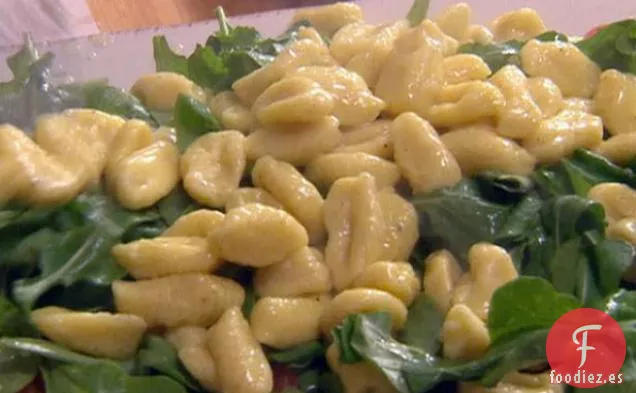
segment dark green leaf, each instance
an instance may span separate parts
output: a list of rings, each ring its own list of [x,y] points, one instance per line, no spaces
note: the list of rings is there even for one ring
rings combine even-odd
[[[516,205],[510,213],[505,222],[496,235],[497,242],[511,242],[524,240],[532,230],[537,228],[540,224],[540,217],[539,212],[543,206],[543,202],[537,195],[529,195]]]
[[[154,36],[152,41],[153,45],[153,53],[157,72],[173,72],[186,76],[188,76],[188,66],[187,57],[174,53],[170,47],[165,36],[161,35],[159,36]]]
[[[28,337],[37,335],[37,331],[31,324],[27,316],[15,305],[3,296],[0,296],[0,337]]]
[[[619,284],[624,274],[631,265],[636,254],[633,246],[622,241],[607,239],[603,236],[601,232],[587,232],[584,238],[592,249],[592,256],[594,263],[592,267],[595,277],[598,277],[597,286],[600,293],[606,295],[616,292],[619,288]]]
[[[7,393],[18,393],[27,385],[32,381],[38,372],[39,358],[31,354],[5,347],[0,345],[0,392]],[[3,316],[0,313],[0,318]]]
[[[555,31],[547,31],[535,37],[535,39],[540,40],[538,41],[548,42],[552,41],[557,42],[569,42],[569,38],[565,35],[561,33],[559,33]]]
[[[108,236],[93,226],[85,225],[67,233],[58,244],[52,245],[42,252],[39,262],[41,273],[38,277],[19,280],[14,284],[13,293],[16,300],[24,310],[30,310],[35,304],[38,298],[57,285],[69,286],[78,281],[87,280],[99,285],[109,284],[113,281],[125,277],[125,270],[115,263],[110,254],[110,249],[115,243],[113,238]]]
[[[183,153],[191,143],[200,136],[206,133],[221,130],[220,124],[207,107],[196,99],[190,96],[180,94],[177,99],[174,110],[174,124],[177,130],[177,144]]]
[[[71,351],[61,346],[45,340],[26,338],[0,338],[0,346],[14,350],[39,356],[48,359],[71,364],[88,365],[99,364],[103,360],[79,354]]]
[[[164,339],[158,336],[151,335],[146,338],[144,343],[138,354],[138,365],[144,370],[153,370],[169,377],[180,384],[188,387],[192,389],[199,389],[199,385],[187,372],[179,360],[175,348]]]
[[[480,242],[491,242],[504,225],[509,209],[508,207],[492,203],[485,200],[464,182],[452,188],[442,189],[426,195],[415,195],[411,201],[419,215],[421,239],[430,244],[434,244],[436,248],[446,248],[464,262],[468,249],[474,244]]]
[[[429,10],[430,0],[415,0],[412,5],[407,15],[406,19],[409,21],[411,26],[416,26],[426,18]]]
[[[170,378],[163,376],[151,376],[149,377],[128,377],[126,383],[126,393],[186,393],[188,392],[186,388]]]
[[[170,194],[164,198],[157,204],[157,208],[162,219],[168,226],[172,225],[178,218],[188,213],[193,211],[197,208],[197,204],[185,191],[182,186],[177,186]]]
[[[245,288],[245,300],[242,306],[242,311],[245,318],[249,320],[252,310],[257,300],[256,293],[251,285]]]
[[[68,365],[64,364],[54,366],[44,372],[44,378],[47,393],[125,393],[127,376],[121,369],[114,365],[107,363],[100,363],[91,365]]]
[[[136,97],[122,89],[111,86],[104,83],[88,83],[80,86],[84,99],[84,103],[83,107],[90,108],[126,118],[143,120],[154,126],[158,126],[157,122],[143,105]]]
[[[214,52],[212,48],[197,45],[196,49],[188,59],[188,70],[190,79],[199,85],[217,91],[228,89],[231,85],[228,76],[230,71],[221,58]]]
[[[490,336],[494,345],[517,336],[530,330],[548,329],[565,313],[581,306],[581,305],[573,296],[557,292],[552,285],[544,279],[533,277],[521,277],[499,288],[493,295],[488,317],[488,324]]]
[[[267,356],[272,362],[279,363],[295,367],[305,366],[314,360],[324,355],[325,351],[323,344],[318,341],[312,341],[286,350],[276,351],[269,352]]]
[[[479,56],[486,62],[493,73],[495,73],[500,69],[507,65],[521,66],[520,55],[520,51],[524,43],[520,41],[512,41],[491,44],[471,43],[465,44],[459,47],[458,52],[460,53],[473,54]]]
[[[419,348],[430,353],[435,353],[440,349],[441,330],[444,320],[444,314],[439,311],[434,301],[427,295],[422,292],[415,300],[409,308],[408,318],[401,334],[401,341],[405,344]]]
[[[16,53],[6,59],[7,66],[13,75],[13,80],[5,82],[0,82],[0,94],[4,94],[8,92],[15,92],[20,90],[30,76],[32,66],[37,61],[39,57],[34,47],[32,39],[29,35],[25,35],[23,47]]]
[[[506,204],[517,201],[522,198],[534,188],[534,183],[531,178],[525,176],[505,174],[496,172],[483,172],[476,175],[475,179],[479,186],[481,192],[484,196],[488,200]]]
[[[122,235],[121,240],[124,243],[132,242],[137,240],[144,239],[151,239],[159,236],[168,228],[163,221],[158,220],[155,222],[141,223],[141,224],[134,226],[130,228]]]
[[[355,321],[351,319],[345,319],[342,323],[334,328],[331,333],[335,343],[339,347],[340,361],[344,363],[355,363],[363,360],[356,350],[351,345],[352,337],[355,327]]]
[[[629,19],[613,23],[601,29],[594,35],[577,43],[578,48],[597,64],[602,70],[611,69],[615,69],[624,72],[636,74],[636,19]]]
[[[636,291],[620,290],[608,297],[596,307],[606,312],[616,320],[619,321],[636,320]]]

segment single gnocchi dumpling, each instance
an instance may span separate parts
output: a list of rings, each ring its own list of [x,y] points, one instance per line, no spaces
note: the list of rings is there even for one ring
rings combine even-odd
[[[207,238],[209,234],[215,230],[221,224],[224,219],[224,214],[218,211],[203,209],[199,209],[181,216],[165,231],[160,235],[164,237],[192,237]]]
[[[374,96],[367,86],[363,78],[355,73],[342,67],[327,67],[309,66],[299,68],[288,74],[287,78],[301,77],[312,80],[319,84],[321,88],[328,92],[334,100],[333,114],[339,121],[341,126],[355,126],[367,123],[376,119],[385,106],[382,100]],[[312,113],[320,113],[320,105],[316,103],[306,110]],[[301,107],[294,110],[302,110]]]
[[[214,208],[223,208],[232,192],[239,188],[240,181],[246,166],[246,139],[240,132],[231,130],[214,133],[209,133],[200,137],[191,144],[181,158],[181,173],[183,180],[183,185],[188,194],[199,203]]]
[[[8,201],[15,200],[36,205],[53,205],[67,203],[83,190],[86,179],[76,172],[68,169],[56,158],[41,148],[22,131],[8,124],[0,125],[0,158],[3,164],[0,172],[3,182],[1,194],[3,199]]]
[[[452,300],[452,305],[463,304],[477,317],[484,321],[487,320],[492,295],[501,286],[517,278],[518,274],[511,257],[505,249],[489,243],[477,243],[469,249],[467,258],[471,271],[460,278],[456,284]],[[461,310],[461,314],[466,315],[465,310]]]
[[[316,248],[305,247],[290,255],[282,262],[256,270],[254,278],[254,289],[257,295],[263,297],[306,297],[330,293],[332,286],[330,272],[324,261],[324,255]]]
[[[376,96],[383,100],[387,105],[385,110],[387,114],[395,116],[404,112],[414,112],[423,117],[427,114],[443,84],[444,76],[443,64],[444,50],[436,40],[418,31],[414,30],[405,33],[396,41],[393,49],[382,66],[374,92]]]
[[[363,12],[360,5],[346,2],[336,2],[338,3],[322,6],[302,9],[296,12],[292,18],[291,23],[296,23],[305,20],[309,22],[320,33],[330,37],[342,27],[350,24],[359,22],[363,20]]]
[[[386,119],[378,119],[373,122],[353,128],[345,129],[342,136],[340,145],[333,151],[336,153],[365,153],[385,159],[390,160],[393,158],[393,142],[391,136],[390,126],[392,122]]]
[[[221,264],[218,256],[211,248],[206,237],[160,237],[152,239],[143,239],[133,242],[114,246],[111,252],[116,262],[127,270],[129,274],[137,279],[145,279],[163,277],[177,274],[196,273],[211,273]]]
[[[424,262],[425,269],[422,284],[424,292],[434,301],[439,311],[446,314],[451,306],[451,301],[455,287],[462,274],[462,270],[455,257],[446,249],[434,252],[427,257]]]
[[[203,90],[183,75],[171,72],[159,72],[145,75],[136,80],[131,89],[131,93],[137,97],[143,104],[152,109],[162,111],[171,111],[174,107],[178,97],[181,94],[191,96],[201,100],[205,99]]]
[[[255,161],[262,157],[267,155],[295,166],[303,166],[319,155],[331,152],[340,144],[342,136],[337,118],[328,115],[317,122],[304,125],[299,124],[283,126],[260,128],[246,138],[246,148],[248,160]]]
[[[262,267],[281,262],[292,253],[308,245],[309,239],[306,229],[290,214],[282,210],[256,203],[252,203],[228,211],[222,224],[211,236],[213,241],[217,242],[220,248],[220,255],[225,260],[247,266]]]
[[[229,309],[222,315],[218,322],[207,331],[207,344],[217,367],[220,389],[223,393],[271,393],[273,388],[273,373],[261,346],[254,336],[247,321],[243,316],[241,309],[237,306]]]
[[[596,113],[602,117],[604,125],[612,135],[616,135],[636,132],[636,76],[622,73],[616,70],[607,70],[601,75],[598,89],[594,98],[594,108]]]
[[[105,167],[111,143],[125,122],[123,118],[95,110],[85,109],[70,109],[61,113],[44,115],[39,117],[35,125],[34,141],[49,154],[54,157],[65,167],[70,171],[78,175],[87,186],[98,183]]]
[[[444,82],[446,85],[459,84],[474,81],[481,81],[485,80],[491,75],[491,71],[487,63],[479,56],[472,54],[457,54],[455,55],[444,58]]]
[[[468,307],[462,304],[452,306],[445,318],[442,330],[443,353],[445,358],[453,360],[472,360],[481,358],[484,354],[490,344],[490,339],[488,330],[486,324]]]
[[[529,8],[523,8],[508,12],[501,15],[491,22],[491,28],[494,35],[494,39],[499,42],[513,40],[526,41],[535,37],[546,31],[547,29],[539,14],[534,10]]]
[[[238,98],[234,92],[230,91],[225,91],[211,97],[208,102],[208,106],[211,112],[221,123],[225,129],[232,129],[237,130],[245,134],[249,134],[253,129],[255,125],[255,120],[253,115],[249,108],[244,105]]]
[[[94,356],[120,360],[128,359],[134,356],[146,330],[147,326],[143,319],[137,316],[128,314],[113,314],[106,312],[80,312],[58,307],[51,306],[35,310],[31,314],[31,319],[41,333],[52,341],[75,351]]]
[[[596,92],[601,73],[599,67],[572,43],[558,42],[541,42],[537,40],[531,40],[521,48],[520,56],[523,70],[532,77],[546,77],[552,80],[560,89],[564,96],[571,97],[591,98]]]
[[[392,331],[400,331],[406,322],[408,311],[405,305],[400,299],[389,293],[382,290],[367,288],[354,288],[344,290],[337,295],[330,301],[321,317],[321,328],[324,335],[329,336],[332,329],[342,323],[347,316],[355,314],[377,312],[385,312],[389,314],[391,318],[392,326]]]
[[[258,187],[241,187],[233,192],[228,199],[225,206],[225,210],[228,211],[235,208],[252,203],[257,203],[276,208],[277,209],[285,209],[283,205],[270,193],[262,188]]]
[[[271,85],[255,100],[252,110],[261,124],[266,125],[303,123],[313,123],[332,113],[335,107],[334,96],[315,81],[302,75],[296,76],[291,75]],[[288,130],[293,132],[299,128],[289,127]]]
[[[410,305],[420,291],[420,283],[412,266],[406,262],[396,262],[381,261],[370,264],[354,281],[353,286],[355,287],[379,289],[391,294],[401,300],[406,306]]]
[[[106,177],[109,188],[114,194],[121,205],[133,211],[150,207],[169,194],[177,185],[180,179],[179,168],[179,152],[174,142],[158,138],[147,123],[137,120],[130,120],[121,127],[111,146],[106,168]]]
[[[460,40],[461,44],[471,43],[486,44],[490,44],[494,42],[494,36],[491,30],[487,27],[482,25],[476,24],[472,24],[467,27],[464,36]]]
[[[437,96],[435,102],[430,108],[425,118],[435,127],[442,128],[447,128],[482,122],[489,122],[497,116],[505,104],[504,97],[500,91],[490,83],[478,81],[472,81],[459,84],[449,85],[442,87]]]
[[[476,125],[453,130],[441,136],[441,140],[461,169],[463,176],[470,176],[482,171],[493,170],[512,174],[527,175],[533,172],[535,164],[535,158],[527,151],[512,140],[498,136],[493,127],[485,125]]]
[[[596,185],[588,190],[587,198],[602,205],[605,213],[605,217],[610,223],[619,220],[632,217],[636,217],[636,190],[627,185],[620,183],[607,182]]]
[[[631,133],[625,133],[613,136],[600,143],[595,149],[596,152],[614,163],[621,165],[628,164],[632,159],[636,157],[636,132]]]
[[[461,40],[465,36],[472,17],[472,11],[470,7],[467,3],[457,3],[459,4],[454,4],[446,8],[435,18],[435,22],[443,32],[457,40]]]
[[[186,326],[169,331],[165,337],[175,348],[179,359],[183,365],[188,371],[202,386],[210,391],[219,391],[220,389],[216,364],[207,346],[207,332],[205,328],[194,326]]]
[[[413,113],[404,113],[395,119],[391,127],[391,134],[393,140],[395,161],[404,176],[408,181],[414,193],[423,193],[433,191],[439,188],[453,185],[461,180],[461,171],[457,162],[451,153],[446,147],[433,127],[425,120]]]
[[[245,298],[245,292],[242,286],[229,279],[201,273],[174,275],[153,279],[133,282],[125,281],[115,281],[112,285],[113,296],[116,308],[121,313],[136,315],[142,318],[149,327],[161,327],[174,328],[184,326],[198,326],[207,327],[216,322],[225,310],[233,306],[241,306]]]
[[[417,212],[411,203],[403,198],[391,187],[381,190],[378,196],[385,226],[385,231],[382,244],[383,245],[380,260],[389,261],[404,261],[408,260],[415,246],[419,237],[419,221]]]
[[[583,112],[564,110],[555,116],[541,121],[539,127],[535,133],[523,141],[524,148],[537,159],[537,161],[543,164],[547,164],[554,163],[563,158],[569,156],[577,149],[582,148],[593,149],[600,145],[603,140],[603,125],[600,117]]]
[[[285,162],[278,161],[268,155],[259,159],[255,164],[252,170],[252,180],[255,185],[266,190],[278,201],[283,205],[285,209],[305,227],[309,236],[310,244],[323,244],[325,236],[325,230],[323,220],[323,207],[324,201],[318,189],[293,166]]]
[[[319,299],[309,298],[262,297],[255,303],[250,315],[250,325],[255,338],[261,343],[280,350],[287,349],[320,338],[320,319],[325,305]]]
[[[528,78],[528,89],[534,101],[541,111],[544,118],[553,116],[560,112],[563,109],[565,109],[566,103],[559,88],[551,79],[542,77]]]
[[[330,189],[324,204],[324,221],[328,236],[325,252],[325,261],[331,272],[334,287],[338,292],[349,287],[355,278],[359,274],[370,264],[379,260],[383,247],[382,243],[385,233],[385,225],[374,178],[366,172],[356,177],[348,177],[337,180]]]
[[[323,191],[327,191],[335,181],[341,178],[348,177],[354,177],[364,172],[368,173],[374,176],[377,188],[382,189],[393,186],[399,181],[401,174],[397,165],[387,160],[382,159],[373,155],[361,152],[355,153],[332,153],[321,156],[310,162],[305,169],[305,176],[313,183]]]
[[[363,23],[356,23],[345,26],[336,33],[331,41],[330,48],[333,55],[341,65],[361,76],[370,88],[375,87],[382,67],[400,34],[408,29],[408,22],[403,19],[398,21],[378,26],[374,26]]]

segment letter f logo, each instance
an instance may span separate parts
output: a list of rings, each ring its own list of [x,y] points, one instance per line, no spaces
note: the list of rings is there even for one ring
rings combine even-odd
[[[598,324],[594,325],[588,325],[582,326],[575,330],[572,336],[572,339],[575,344],[580,345],[576,350],[582,352],[581,358],[581,362],[578,368],[580,369],[586,363],[587,357],[587,351],[595,350],[595,348],[587,345],[588,341],[588,331],[593,330],[601,330],[602,326],[603,325]],[[577,335],[582,332],[582,342],[579,342]]]

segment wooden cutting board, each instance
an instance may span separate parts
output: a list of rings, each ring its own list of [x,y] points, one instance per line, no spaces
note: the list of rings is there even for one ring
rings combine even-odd
[[[97,25],[102,32],[115,32],[125,30],[133,30],[144,28],[177,25],[206,20],[215,18],[214,10],[218,6],[223,6],[228,15],[240,15],[278,9],[294,8],[332,3],[338,0],[86,0]]]

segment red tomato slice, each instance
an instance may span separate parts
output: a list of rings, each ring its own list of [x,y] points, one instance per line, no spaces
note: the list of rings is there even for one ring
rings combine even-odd
[[[602,29],[607,26],[607,24],[603,24],[595,27],[587,32],[584,36],[584,38],[589,38],[593,36],[598,33],[598,31]]]
[[[272,368],[274,379],[274,392],[281,392],[288,388],[298,387],[298,378],[294,371],[288,367],[284,365],[277,364],[273,364]]]
[[[32,382],[19,392],[20,393],[43,393],[45,392],[43,379],[38,375]]]

